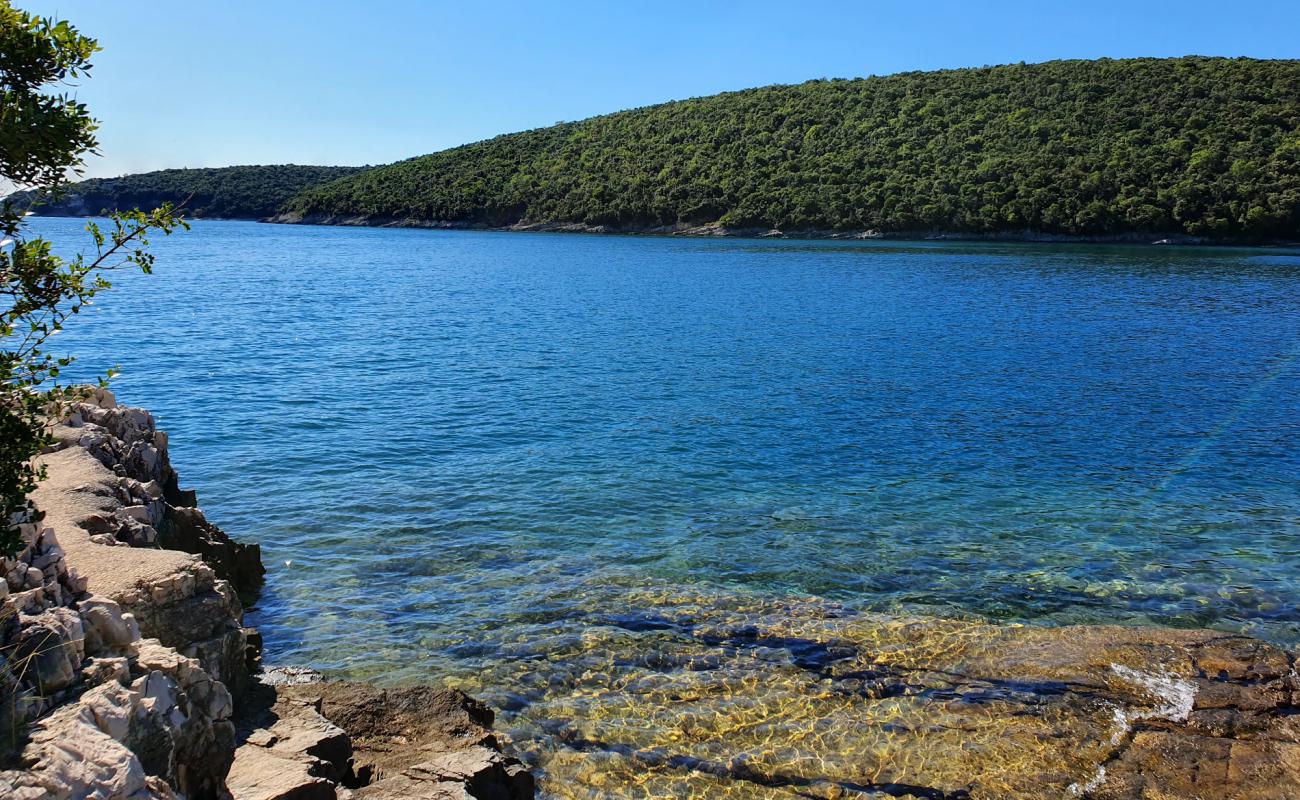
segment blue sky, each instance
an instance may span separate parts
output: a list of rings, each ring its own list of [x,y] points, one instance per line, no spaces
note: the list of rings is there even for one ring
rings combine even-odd
[[[561,2],[369,0],[362,2],[274,0],[185,0],[164,3],[141,0],[13,0],[22,9],[68,19],[102,44],[94,72],[76,91],[101,121],[101,158],[91,159],[87,175],[106,176],[172,166],[217,166],[241,163],[382,163],[504,133],[653,103],[760,85],[927,69],[1055,59],[1199,54],[1275,58],[1300,58],[1300,0],[1124,0],[912,0],[908,2]]]

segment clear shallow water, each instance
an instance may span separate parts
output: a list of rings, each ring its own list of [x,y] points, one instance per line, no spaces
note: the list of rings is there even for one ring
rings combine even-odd
[[[545,661],[547,635],[579,635],[620,615],[648,613],[645,597],[684,591],[720,598],[819,598],[862,609],[1037,623],[1122,621],[1241,630],[1294,646],[1300,630],[1300,251],[712,240],[293,227],[203,221],[159,246],[156,276],[128,276],[60,339],[92,371],[120,363],[119,398],[152,409],[172,436],[173,460],[211,518],[235,536],[262,542],[270,581],[252,621],[265,632],[270,660],[385,680],[471,679],[489,699],[506,697],[502,660]],[[80,220],[37,219],[32,227],[65,243],[83,243]]]

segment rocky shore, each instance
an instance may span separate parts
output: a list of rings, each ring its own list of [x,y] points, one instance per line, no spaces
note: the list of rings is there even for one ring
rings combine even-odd
[[[1300,679],[1295,655],[1257,639],[1215,632],[1103,626],[1028,627],[866,614],[813,599],[722,597],[681,587],[630,592],[578,637],[553,637],[485,669],[473,691],[497,692],[514,742],[493,732],[494,712],[458,690],[424,687],[386,688],[323,680],[309,670],[260,670],[260,636],[242,623],[245,604],[255,599],[263,574],[257,545],[236,543],[208,521],[169,463],[166,436],[142,409],[119,407],[108,392],[96,391],[56,430],[57,444],[42,457],[50,475],[33,497],[44,517],[23,523],[24,552],[3,564],[0,682],[0,732],[10,733],[0,784],[2,798],[222,798],[272,800],[439,798],[523,800],[534,796],[533,766],[544,771],[546,796],[558,798],[916,798],[930,800],[1074,797],[1096,800],[1284,800],[1300,796]]]
[[[531,774],[505,755],[491,732],[492,713],[462,693],[418,687],[394,693],[355,684],[275,680],[260,673],[260,636],[242,623],[244,603],[255,599],[264,575],[258,545],[237,543],[205,519],[193,491],[182,490],[168,457],[166,435],[144,409],[119,407],[110,393],[96,389],[55,430],[56,444],[41,457],[49,475],[32,496],[40,515],[23,523],[24,552],[4,562],[0,593],[0,734],[4,734],[0,797],[24,800],[87,798],[233,798],[237,800],[307,800],[337,798],[494,798],[520,800],[534,796]]]

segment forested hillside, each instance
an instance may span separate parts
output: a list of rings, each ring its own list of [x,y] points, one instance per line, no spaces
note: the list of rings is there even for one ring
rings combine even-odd
[[[382,167],[306,190],[285,205],[286,220],[420,223],[438,221],[493,225],[570,222],[628,228],[720,222],[725,226],[844,230],[990,232],[1027,230],[1076,236],[1166,231],[1228,240],[1300,237],[1300,62],[1185,58],[1051,62],[769,87],[669,103],[501,137]]]
[[[171,169],[108,179],[90,179],[70,185],[60,197],[32,206],[37,214],[78,216],[98,214],[106,210],[149,209],[168,201],[180,207],[183,202],[186,216],[252,219],[266,218],[275,213],[286,200],[310,187],[356,173],[365,168],[288,165],[268,165],[191,169]],[[13,198],[22,205],[32,203],[32,195],[24,193]]]

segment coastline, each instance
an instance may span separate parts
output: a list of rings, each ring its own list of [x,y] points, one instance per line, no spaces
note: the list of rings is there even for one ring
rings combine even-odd
[[[843,231],[827,229],[799,229],[783,230],[759,227],[726,227],[719,223],[659,225],[593,225],[575,222],[514,223],[503,225],[458,221],[437,221],[381,217],[300,216],[281,214],[260,221],[273,224],[317,225],[343,227],[419,228],[425,229],[506,232],[558,233],[605,235],[716,238],[862,241],[875,240],[910,242],[924,241],[1065,244],[1122,244],[1127,245],[1289,248],[1300,247],[1300,241],[1211,239],[1178,232],[1137,232],[1086,236],[1046,233],[1030,230],[977,233],[939,230],[925,231]]]
[[[981,233],[942,230],[880,231],[844,231],[828,229],[799,229],[783,230],[759,227],[727,227],[718,223],[661,225],[593,225],[575,222],[516,223],[501,225],[472,222],[360,216],[347,217],[316,215],[304,217],[296,215],[279,214],[267,218],[251,217],[196,216],[189,219],[208,221],[242,221],[272,224],[348,227],[402,228],[453,231],[552,233],[599,235],[706,238],[867,241],[1126,245],[1283,249],[1300,248],[1300,240],[1259,240],[1213,239],[1176,232],[1135,232],[1087,236],[1047,233],[1030,230],[985,232]],[[81,214],[41,213],[37,217],[68,218],[91,218],[96,215]]]
[[[34,10],[0,0],[0,281],[9,297],[0,316],[0,800],[1300,800],[1300,482],[1300,207],[1300,59],[1281,8],[1262,26],[1210,6],[1129,11],[1126,26],[972,5],[927,15],[844,4],[820,30],[799,30],[778,16],[686,7],[654,26],[634,7],[589,14],[416,4],[387,26],[364,8],[176,9],[165,24],[116,24],[112,9]],[[265,158],[374,164],[243,164]],[[169,61],[189,80],[165,96]],[[105,46],[126,57],[93,71]]]

